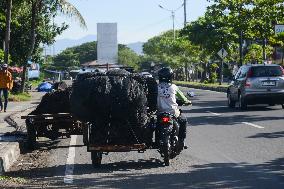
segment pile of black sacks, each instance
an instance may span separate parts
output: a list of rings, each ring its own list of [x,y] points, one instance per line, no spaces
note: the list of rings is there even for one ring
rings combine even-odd
[[[58,90],[53,92],[47,93],[43,96],[41,101],[35,110],[30,113],[32,115],[48,114],[65,113],[70,113],[70,102],[71,88],[66,88],[63,90]]]
[[[157,98],[157,84],[154,78],[146,78],[137,74],[133,74],[121,69],[115,69],[105,73],[92,73],[80,74],[77,79],[73,84],[70,100],[70,104],[71,112],[80,120],[88,122],[92,125],[90,130],[91,134],[90,142],[94,144],[127,144],[146,143],[153,139],[148,126],[150,114],[156,110]]]

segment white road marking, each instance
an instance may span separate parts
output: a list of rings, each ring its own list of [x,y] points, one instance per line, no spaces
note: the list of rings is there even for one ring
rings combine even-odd
[[[221,114],[212,112],[210,111],[208,111],[206,112],[214,115],[217,116],[221,116]]]
[[[71,137],[69,151],[66,163],[65,175],[64,179],[64,183],[68,184],[72,184],[73,182],[73,173],[74,169],[75,153],[75,148],[74,146],[76,145],[77,137],[79,136],[75,135],[72,135]]]
[[[264,127],[251,123],[246,122],[242,122],[242,123],[256,128],[263,129],[264,129]]]

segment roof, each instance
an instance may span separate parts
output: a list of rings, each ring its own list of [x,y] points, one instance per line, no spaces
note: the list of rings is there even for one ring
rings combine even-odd
[[[23,71],[23,67],[19,67],[13,66],[15,67],[10,66],[9,68],[8,66],[8,70],[11,72],[16,73],[22,73]]]
[[[97,64],[97,60],[93,60],[95,61],[91,61],[81,64],[83,66],[96,66]]]

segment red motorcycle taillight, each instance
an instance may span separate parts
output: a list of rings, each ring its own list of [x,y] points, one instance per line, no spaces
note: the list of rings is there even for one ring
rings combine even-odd
[[[162,117],[162,122],[165,123],[169,123],[170,122],[170,118],[168,117]]]

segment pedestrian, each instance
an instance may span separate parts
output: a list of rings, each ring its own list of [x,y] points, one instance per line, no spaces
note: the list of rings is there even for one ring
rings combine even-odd
[[[1,67],[0,74],[0,103],[1,113],[3,109],[2,97],[2,93],[3,93],[4,101],[4,112],[6,112],[7,108],[8,100],[8,96],[9,90],[11,90],[13,86],[12,74],[8,71],[8,66],[7,64],[3,64]]]

